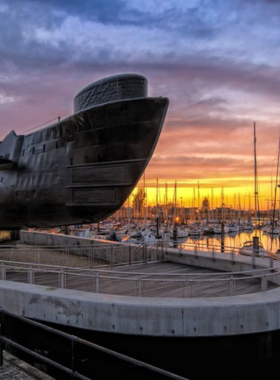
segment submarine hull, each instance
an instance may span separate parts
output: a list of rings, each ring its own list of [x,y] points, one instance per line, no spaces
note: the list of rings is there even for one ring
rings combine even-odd
[[[55,124],[25,136],[17,136],[13,131],[0,146],[1,156],[5,158],[0,165],[0,229],[18,229],[24,227],[49,227],[79,223],[97,222],[109,216],[122,206],[142,175],[152,155],[161,132],[168,107],[168,98],[156,98],[144,97],[112,101],[86,108]]]

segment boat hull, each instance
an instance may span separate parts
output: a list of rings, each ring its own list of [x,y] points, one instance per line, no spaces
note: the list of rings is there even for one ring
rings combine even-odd
[[[7,138],[8,142],[3,141],[0,147],[2,156],[13,157],[12,164],[7,168],[7,162],[2,174],[0,194],[0,228],[17,229],[24,227],[48,227],[81,223],[97,222],[109,216],[121,207],[141,176],[151,158],[162,129],[168,106],[168,98],[159,98],[138,98],[114,101],[90,107],[46,128],[25,136],[18,136],[13,132]]]

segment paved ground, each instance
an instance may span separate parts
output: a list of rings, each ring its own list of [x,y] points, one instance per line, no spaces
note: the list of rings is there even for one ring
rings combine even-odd
[[[13,249],[9,249],[4,246],[0,250],[0,260],[23,262],[53,265],[61,266],[74,267],[90,267],[92,263],[90,261],[88,257],[82,254],[82,249],[80,255],[69,253],[66,249],[58,247],[52,248],[48,248],[32,246],[18,243]],[[102,260],[95,259],[95,264],[103,264],[106,263]]]
[[[18,244],[16,248],[10,250],[0,249],[0,260],[4,260],[22,263],[18,266],[7,269],[6,274],[7,280],[53,287],[63,287],[71,289],[108,294],[131,296],[164,297],[184,297],[213,297],[252,293],[261,291],[261,279],[256,277],[235,275],[233,281],[228,281],[228,274],[198,267],[168,262],[141,263],[132,265],[124,265],[111,268],[104,266],[105,262],[97,259],[94,264],[84,255],[82,250],[77,254],[69,253],[69,250],[60,247],[48,248]],[[61,268],[52,268],[52,272],[44,268],[37,270],[35,265],[31,280],[27,269],[32,267],[32,263],[58,266]],[[268,280],[268,290],[275,288],[277,285]],[[242,257],[238,256],[239,260],[249,260],[246,256]],[[63,270],[64,280],[60,277]],[[21,264],[25,262],[28,266]]]
[[[50,380],[54,379],[35,368],[24,362],[12,355],[4,351],[4,358],[3,365],[0,369],[0,380],[32,380],[36,379],[45,380]]]

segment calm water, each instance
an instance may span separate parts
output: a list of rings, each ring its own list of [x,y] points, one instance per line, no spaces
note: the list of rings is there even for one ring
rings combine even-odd
[[[242,247],[244,242],[252,240],[254,236],[258,236],[260,241],[265,249],[271,252],[275,253],[280,247],[280,239],[279,235],[272,236],[266,233],[261,230],[255,230],[251,232],[232,233],[224,235],[224,246],[238,248]],[[197,246],[202,248],[206,246],[212,246],[221,247],[222,243],[222,236],[217,234],[212,235],[203,235],[198,238],[188,237],[186,240],[182,241],[182,248],[184,243],[196,244]]]

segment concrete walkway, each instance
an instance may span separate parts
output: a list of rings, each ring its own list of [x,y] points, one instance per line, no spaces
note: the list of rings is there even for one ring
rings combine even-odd
[[[3,365],[0,369],[0,380],[32,380],[36,379],[45,380],[53,380],[53,378],[45,374],[39,370],[22,361],[14,356],[4,351],[3,355],[4,355]]]

